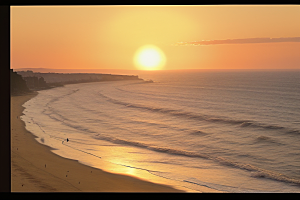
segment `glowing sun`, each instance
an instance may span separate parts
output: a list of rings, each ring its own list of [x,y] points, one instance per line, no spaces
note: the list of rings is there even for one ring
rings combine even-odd
[[[162,50],[157,47],[153,45],[146,45],[141,47],[136,51],[136,52],[134,56],[134,62],[137,68],[143,70],[159,70],[163,68],[165,64],[166,60],[166,58]]]

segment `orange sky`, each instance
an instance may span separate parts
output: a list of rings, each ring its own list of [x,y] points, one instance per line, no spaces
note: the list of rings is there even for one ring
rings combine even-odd
[[[149,44],[155,45],[163,51],[166,57],[166,62],[164,69],[293,69],[300,69],[300,42],[261,43],[243,44],[228,44],[193,46],[177,46],[171,45],[177,42],[188,42],[206,40],[218,40],[252,38],[271,38],[300,37],[300,5],[244,6],[230,5],[212,6],[204,5],[202,6],[11,6],[11,69],[24,68],[86,69],[127,69],[132,70],[136,69],[133,59],[135,53],[141,46]]]

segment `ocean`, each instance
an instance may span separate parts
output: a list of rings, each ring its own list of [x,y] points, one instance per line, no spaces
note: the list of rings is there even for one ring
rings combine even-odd
[[[60,156],[77,160],[84,164],[110,172],[131,175],[157,183],[167,184],[179,189],[192,192],[300,192],[300,71],[235,71],[191,70],[189,71],[167,71],[139,72],[139,77],[145,80],[150,80],[96,82],[67,85],[47,90],[38,91],[38,95],[25,103],[22,119],[26,125],[26,129],[35,135],[38,142],[53,148],[52,151]]]

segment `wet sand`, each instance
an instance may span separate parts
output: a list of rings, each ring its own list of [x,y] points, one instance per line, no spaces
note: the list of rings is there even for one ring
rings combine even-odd
[[[23,104],[38,93],[19,96],[12,96],[11,99],[11,191],[14,192],[184,192],[165,185],[157,184],[128,175],[109,173],[99,169],[84,165],[75,160],[73,160],[61,157],[51,152],[51,148],[43,145],[37,142],[34,135],[25,129],[25,124],[20,118],[24,109]]]

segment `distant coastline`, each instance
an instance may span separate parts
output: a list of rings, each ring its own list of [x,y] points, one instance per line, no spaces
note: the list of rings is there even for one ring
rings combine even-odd
[[[131,75],[136,75],[141,70],[137,70],[119,69],[89,69],[85,68],[81,69],[65,69],[47,68],[15,68],[14,71],[32,71],[36,73],[58,73],[86,73],[93,74],[91,73],[100,74],[114,74]]]
[[[72,84],[94,82],[110,81],[133,80],[144,80],[135,75],[121,75],[113,74],[91,73],[63,73],[47,72],[49,73],[34,72],[30,70],[24,71],[14,71],[11,68],[11,95],[18,95],[40,90],[49,89],[57,87],[61,87],[67,84]]]

